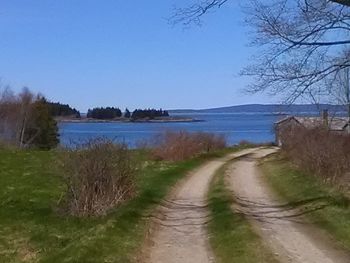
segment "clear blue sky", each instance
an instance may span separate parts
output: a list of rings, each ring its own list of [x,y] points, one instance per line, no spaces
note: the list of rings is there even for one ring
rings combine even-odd
[[[254,49],[246,47],[249,43],[248,30],[243,24],[243,15],[240,8],[234,4],[206,17],[202,27],[195,27],[185,30],[180,26],[174,28],[169,26],[165,18],[170,16],[173,5],[185,6],[190,1],[182,0],[135,1],[109,0],[2,0],[0,6],[0,76],[3,84],[10,84],[16,91],[25,85],[35,91],[40,91],[51,100],[68,103],[85,112],[88,107],[99,106],[139,107],[186,108],[204,108],[251,103],[271,103],[277,100],[264,95],[245,95],[242,91],[248,81],[238,76],[240,70],[248,61]]]

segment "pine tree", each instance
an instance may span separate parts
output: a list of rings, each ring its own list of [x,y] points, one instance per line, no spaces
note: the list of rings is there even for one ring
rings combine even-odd
[[[126,118],[130,118],[131,116],[131,114],[129,110],[128,109],[127,107],[125,110],[124,117]]]
[[[54,148],[58,145],[59,141],[58,127],[56,122],[50,113],[50,109],[46,99],[42,97],[33,103],[32,114],[31,121],[25,135],[26,141],[25,139],[25,144],[29,146],[33,146],[42,149],[48,150]]]

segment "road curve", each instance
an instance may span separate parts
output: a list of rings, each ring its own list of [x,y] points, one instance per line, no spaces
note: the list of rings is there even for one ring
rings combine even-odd
[[[278,202],[265,183],[256,164],[258,159],[275,151],[275,149],[259,149],[252,154],[238,160],[231,164],[227,172],[227,176],[228,184],[233,192],[235,199],[235,203],[232,208],[237,212],[243,213],[251,222],[255,229],[269,246],[281,262],[310,263],[341,263],[350,262],[350,257],[347,253],[336,248],[333,243],[314,226],[307,223],[302,216],[305,211],[287,204],[282,204]]]
[[[205,226],[208,220],[208,214],[206,201],[209,185],[217,169],[230,160],[236,157],[248,154],[255,149],[247,149],[227,156],[223,158],[210,161],[191,173],[174,191],[170,198],[164,201],[155,217],[153,224],[155,227],[147,243],[149,243],[146,254],[144,258],[144,262],[159,263],[207,263],[214,261],[213,255],[209,246],[208,238]]]

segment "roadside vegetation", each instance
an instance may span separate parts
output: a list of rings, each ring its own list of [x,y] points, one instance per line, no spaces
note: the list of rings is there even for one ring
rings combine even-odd
[[[240,262],[252,263],[257,262],[277,262],[268,248],[263,244],[258,235],[254,232],[246,218],[241,214],[234,212],[231,207],[234,201],[232,193],[226,188],[224,178],[227,167],[227,165],[225,165],[218,170],[212,182],[208,196],[209,206],[211,214],[211,220],[208,225],[208,229],[210,237],[210,242],[215,255],[217,262],[223,263]]]
[[[60,173],[66,185],[67,192],[62,202],[62,208],[65,208],[69,214],[82,217],[87,216],[94,216],[105,215],[109,210],[114,208],[131,199],[136,194],[135,183],[135,178],[139,162],[132,154],[125,144],[118,144],[106,139],[91,140],[75,149],[67,149],[61,152],[61,169]]]
[[[314,129],[306,129],[302,127],[294,127],[281,132],[282,146],[282,150],[283,154],[304,172],[316,176],[326,182],[331,183],[344,190],[350,190],[350,135],[346,134],[347,133],[336,134],[321,126]]]
[[[301,212],[314,224],[324,229],[347,249],[350,250],[350,201],[345,192],[339,191],[339,188],[326,182],[322,178],[309,173],[304,172],[281,154],[278,154],[268,158],[262,162],[261,167],[268,182],[273,190],[275,190],[280,197],[292,206],[299,207]]]
[[[57,211],[57,202],[65,195],[66,189],[65,184],[53,167],[58,154],[54,152],[32,151],[18,151],[0,150],[0,197],[1,201],[0,212],[0,258],[5,262],[129,262],[134,260],[142,243],[147,224],[148,215],[151,208],[158,204],[172,186],[190,170],[196,167],[210,157],[203,157],[172,164],[161,162],[146,161],[144,154],[138,155],[143,161],[143,168],[136,177],[137,196],[117,209],[111,210],[109,214],[103,217],[88,217],[82,218],[70,216]]]
[[[232,149],[224,149],[176,162],[162,161],[155,160],[151,152],[142,150],[129,150],[121,145],[114,145],[107,141],[94,141],[88,147],[71,150],[58,150],[44,151],[32,149],[23,150],[16,148],[0,150],[0,258],[5,262],[85,262],[132,262],[137,260],[147,229],[147,223],[154,207],[158,205],[174,184],[190,171],[210,158],[220,157]]]
[[[213,152],[224,149],[227,145],[226,144],[226,140],[224,136],[217,135],[209,133],[200,132],[192,133],[185,131],[173,132],[175,131],[167,131],[156,136],[156,137],[152,147],[152,151],[155,158],[162,160],[175,161],[179,161],[194,157],[200,154]]]

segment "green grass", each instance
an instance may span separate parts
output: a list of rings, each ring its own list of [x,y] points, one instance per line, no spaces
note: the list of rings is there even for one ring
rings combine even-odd
[[[272,189],[285,201],[292,205],[299,206],[311,222],[324,229],[337,240],[346,248],[350,250],[350,200],[345,197],[341,192],[331,186],[324,183],[316,177],[300,172],[296,167],[292,166],[290,162],[278,155],[275,155],[266,159],[261,165],[264,175]]]
[[[135,259],[142,244],[147,227],[147,215],[154,206],[158,204],[176,182],[185,176],[188,171],[199,165],[209,158],[221,156],[224,152],[174,164],[169,164],[162,162],[151,162],[138,177],[138,194],[136,198],[130,201],[103,218],[91,218],[81,219],[60,215],[57,209],[57,202],[62,196],[65,190],[64,185],[54,168],[57,152],[23,151],[0,150],[0,263],[29,262],[45,262],[49,263],[76,262],[88,263],[93,262],[131,262]]]
[[[238,262],[242,263],[269,262],[277,262],[274,258],[273,254],[263,244],[259,236],[255,233],[247,220],[243,215],[233,212],[231,208],[233,201],[233,196],[225,186],[224,174],[227,167],[225,166],[219,169],[211,185],[208,196],[209,203],[209,207],[211,214],[211,220],[208,225],[208,229],[210,237],[210,242],[217,260],[217,262],[224,263]]]

